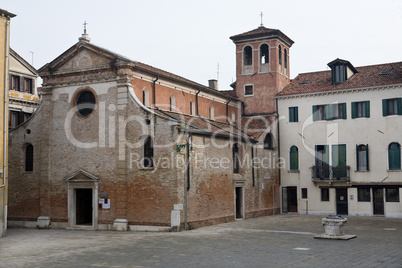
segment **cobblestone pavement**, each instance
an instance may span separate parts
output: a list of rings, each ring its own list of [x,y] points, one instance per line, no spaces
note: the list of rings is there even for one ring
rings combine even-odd
[[[321,221],[322,216],[298,215],[277,215],[233,222],[177,233],[116,232],[108,231],[78,231],[64,230],[8,229],[7,237],[0,239],[0,267],[160,267],[366,267],[402,267],[402,219],[392,219],[372,217],[349,217],[345,230],[347,234],[355,234],[357,238],[345,241],[314,239],[314,235],[324,231]]]

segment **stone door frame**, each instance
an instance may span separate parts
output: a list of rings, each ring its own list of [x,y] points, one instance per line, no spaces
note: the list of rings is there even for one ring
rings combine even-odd
[[[99,178],[83,170],[79,170],[65,178],[67,184],[68,198],[68,228],[96,229],[98,225],[98,184],[100,180]],[[76,189],[92,189],[92,226],[82,225],[76,225]]]

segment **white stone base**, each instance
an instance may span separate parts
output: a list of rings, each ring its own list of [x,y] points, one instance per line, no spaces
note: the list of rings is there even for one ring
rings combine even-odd
[[[37,220],[37,222],[36,227],[40,229],[46,229],[50,228],[50,217],[46,216],[39,216]]]
[[[7,227],[10,228],[36,228],[37,224],[37,222],[35,221],[8,221],[7,223]]]
[[[347,240],[352,239],[357,237],[357,235],[347,235],[337,236],[333,236],[325,234],[320,234],[322,235],[317,235],[313,237],[316,239],[323,239],[340,240]]]
[[[129,225],[129,229],[130,231],[145,232],[168,232],[170,231],[170,227],[160,226],[152,226],[134,225]]]
[[[128,229],[128,220],[126,219],[116,219],[113,224],[113,230],[118,231],[127,231]]]

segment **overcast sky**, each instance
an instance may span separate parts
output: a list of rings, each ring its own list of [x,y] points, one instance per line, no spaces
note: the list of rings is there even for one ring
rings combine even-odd
[[[9,0],[0,4],[0,8],[18,15],[11,20],[11,47],[27,61],[33,64],[36,69],[51,61],[76,43],[83,32],[83,22],[88,22],[87,31],[93,43],[118,53],[127,57],[176,74],[205,85],[209,79],[217,79],[219,63],[219,89],[230,89],[229,85],[235,80],[235,45],[228,37],[254,29],[261,25],[260,13],[263,12],[263,25],[268,28],[279,29],[295,42],[289,51],[291,79],[300,73],[327,70],[327,63],[337,58],[348,60],[356,67],[398,61],[402,61],[402,0],[339,0],[335,1],[319,0],[224,0],[203,0],[199,1],[185,0],[98,0],[94,1],[80,0],[57,1],[53,0]]]

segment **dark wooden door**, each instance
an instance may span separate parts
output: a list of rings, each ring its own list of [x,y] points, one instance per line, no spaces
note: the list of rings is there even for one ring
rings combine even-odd
[[[236,195],[235,199],[236,211],[236,216],[235,214],[236,219],[240,219],[243,218],[243,191],[242,187],[236,187],[235,190],[235,195]]]
[[[384,215],[384,201],[383,192],[383,188],[373,188],[373,213],[376,215]]]
[[[337,215],[348,215],[348,203],[347,188],[339,188],[337,189],[336,190],[336,211]]]
[[[288,202],[288,212],[297,212],[298,210],[297,193],[297,187],[287,187],[287,195],[288,199],[287,204]]]
[[[79,225],[92,225],[92,189],[76,189],[76,224]]]

